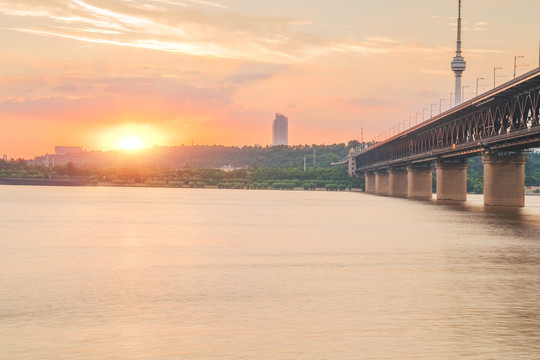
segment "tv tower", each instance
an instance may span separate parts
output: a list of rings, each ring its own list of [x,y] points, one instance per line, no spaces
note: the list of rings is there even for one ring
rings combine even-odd
[[[462,101],[462,96],[461,89],[462,91],[461,80],[462,74],[466,67],[466,62],[462,56],[461,45],[461,0],[459,0],[459,4],[457,25],[457,46],[456,55],[453,59],[451,63],[451,68],[455,75],[455,105],[459,105]]]

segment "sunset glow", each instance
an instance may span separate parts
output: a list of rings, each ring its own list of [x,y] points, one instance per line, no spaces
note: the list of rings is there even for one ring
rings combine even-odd
[[[314,0],[308,4],[280,0],[270,3],[248,0],[186,1],[164,1],[31,0],[19,2],[0,0],[0,44],[3,50],[0,67],[0,155],[29,158],[54,151],[56,145],[78,145],[90,150],[108,150],[159,145],[170,146],[194,143],[201,145],[269,145],[272,140],[271,125],[276,111],[289,117],[289,144],[332,144],[358,139],[363,132],[366,141],[410,118],[417,121],[432,113],[448,109],[454,86],[454,75],[450,67],[456,44],[457,1],[441,2],[409,1],[363,2]],[[514,71],[520,76],[538,65],[538,19],[540,2],[532,0],[505,1],[495,6],[487,0],[463,3],[463,55],[468,63],[462,82],[466,99],[512,79]],[[126,135],[138,137],[140,141],[123,141]],[[127,121],[131,127],[117,132]]]
[[[132,135],[127,135],[119,140],[118,144],[118,148],[124,150],[135,150],[140,149],[146,147],[143,140],[140,138],[136,136]]]

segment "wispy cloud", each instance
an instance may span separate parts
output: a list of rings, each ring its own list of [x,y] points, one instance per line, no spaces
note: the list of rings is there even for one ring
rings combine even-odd
[[[385,98],[351,98],[344,101],[349,105],[364,108],[370,107],[373,108],[386,108],[391,107],[396,105],[395,102]]]
[[[192,114],[208,114],[223,111],[232,107],[232,95],[237,88],[231,86],[199,87],[165,78],[114,78],[92,79],[77,79],[75,84],[66,79],[62,85],[55,85],[55,81],[38,84],[22,79],[12,79],[11,86],[17,83],[24,87],[33,87],[38,86],[49,89],[49,95],[42,95],[13,98],[0,102],[0,113],[21,116],[41,116],[46,118],[52,115],[59,120],[73,120],[75,113],[80,121],[91,119],[97,121],[101,118],[106,122],[110,116],[119,116],[133,114],[137,114],[140,119],[146,121],[163,122],[173,117]]]
[[[149,0],[144,3],[133,0],[112,0],[98,6],[86,0],[45,0],[13,5],[4,0],[0,0],[0,13],[21,19],[20,26],[9,28],[13,30],[38,35],[64,38],[84,42],[182,53],[197,56],[209,56],[249,60],[270,63],[286,63],[304,61],[330,54],[342,54],[346,53],[363,55],[391,53],[412,53],[421,47],[415,44],[405,44],[394,38],[371,36],[364,39],[339,37],[304,31],[313,23],[307,19],[288,17],[271,17],[244,15],[230,11],[222,3],[202,0]],[[423,50],[430,53],[441,50],[424,46]],[[211,8],[216,10],[206,12],[205,8]]]
[[[480,21],[475,23],[474,24],[471,29],[473,31],[487,31],[487,27],[488,23],[484,21]]]
[[[191,4],[198,4],[212,7],[221,8],[227,8],[227,6],[217,2],[198,0],[186,0],[182,1],[164,0],[149,0],[153,3],[158,3],[175,6],[179,6],[186,7],[190,5]]]

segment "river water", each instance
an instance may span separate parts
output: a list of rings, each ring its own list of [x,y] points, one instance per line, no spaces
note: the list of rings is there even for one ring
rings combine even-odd
[[[269,359],[540,359],[540,197],[527,197],[527,207],[520,209],[484,208],[481,196],[473,196],[464,204],[418,201],[347,192],[269,191],[137,188],[0,186],[0,359],[210,359],[214,360]]]

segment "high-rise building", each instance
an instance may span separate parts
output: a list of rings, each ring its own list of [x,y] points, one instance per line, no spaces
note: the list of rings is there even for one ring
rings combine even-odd
[[[281,114],[276,113],[275,118],[273,121],[273,146],[280,145],[288,145],[288,118]]]

